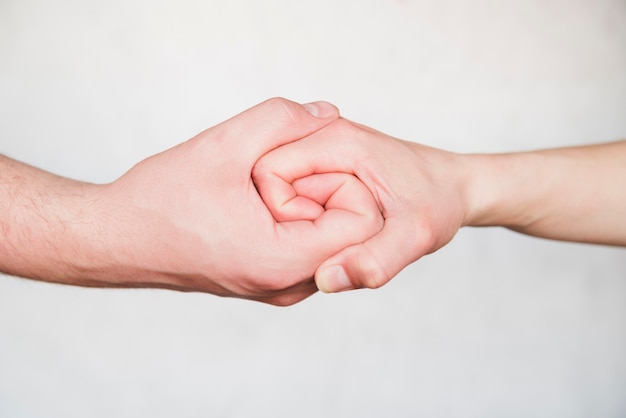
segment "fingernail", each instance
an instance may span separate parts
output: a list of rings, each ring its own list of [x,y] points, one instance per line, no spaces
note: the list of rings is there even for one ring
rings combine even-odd
[[[338,109],[333,105],[327,102],[320,101],[304,104],[302,105],[312,116],[323,119],[339,115],[338,114]]]
[[[318,287],[322,292],[329,293],[339,292],[352,289],[354,288],[346,273],[342,267],[337,265],[326,268],[319,273],[316,281]]]

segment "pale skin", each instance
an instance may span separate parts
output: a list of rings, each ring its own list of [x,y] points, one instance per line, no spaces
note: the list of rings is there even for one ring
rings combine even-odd
[[[0,271],[14,275],[67,284],[104,287],[157,287],[245,298],[283,306],[298,302],[320,289],[326,292],[381,287],[406,266],[447,244],[462,226],[502,226],[531,235],[554,239],[624,246],[626,241],[626,142],[511,154],[461,155],[393,138],[371,129],[339,118],[337,109],[324,101],[304,106],[282,99],[272,99],[200,134],[190,140],[141,162],[112,184],[96,185],[63,178],[0,156]]]
[[[322,101],[304,106],[282,99],[271,99],[171,149],[142,161],[112,184],[94,185],[57,176],[4,157],[0,160],[0,271],[18,276],[73,285],[104,287],[151,287],[203,292],[256,300],[277,305],[290,305],[318,291],[312,278],[317,267],[326,259],[346,247],[361,242],[380,231],[383,220],[371,192],[355,177],[344,172],[310,177],[307,182],[312,195],[301,192],[315,214],[306,220],[284,223],[277,223],[260,197],[251,178],[252,167],[260,157],[271,150],[311,134],[339,118],[337,108]]]
[[[434,252],[450,241],[462,226],[501,226],[530,235],[561,240],[621,246],[626,246],[626,141],[588,146],[505,154],[479,155],[461,155],[394,138],[342,118],[307,138],[282,147],[264,156],[255,166],[253,177],[262,196],[276,219],[283,221],[298,219],[298,213],[307,213],[308,209],[280,205],[298,191],[298,183],[313,173],[340,172],[353,174],[365,184],[375,197],[385,221],[383,229],[370,239],[346,248],[328,259],[317,269],[315,279],[320,291],[335,292],[359,288],[376,288],[385,284],[405,267],[425,255]]]

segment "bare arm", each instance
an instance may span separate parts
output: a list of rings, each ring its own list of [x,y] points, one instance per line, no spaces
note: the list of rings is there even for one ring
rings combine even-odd
[[[66,179],[13,160],[0,155],[0,239],[0,271],[12,274],[43,280],[87,285],[89,281],[84,279],[87,266],[97,267],[98,262],[98,244],[94,238],[102,235],[100,220],[104,218],[100,212],[98,195],[103,187]]]
[[[469,181],[470,210],[466,224],[475,226],[500,225],[527,234],[554,239],[603,244],[626,245],[626,141],[596,145],[507,154],[466,156],[470,169]]]
[[[317,291],[313,278],[316,268],[326,259],[346,247],[364,241],[382,228],[382,218],[372,194],[356,177],[343,173],[315,177],[299,186],[301,198],[291,203],[307,208],[307,215],[298,222],[277,223],[260,198],[251,178],[252,167],[259,158],[270,150],[315,132],[338,118],[338,111],[332,105],[320,102],[304,106],[282,99],[272,99],[254,107],[168,150],[142,161],[113,183],[106,185],[92,185],[60,177],[0,156],[0,271],[20,276],[55,282],[87,286],[126,287],[156,287],[240,297],[281,305],[293,304]]]

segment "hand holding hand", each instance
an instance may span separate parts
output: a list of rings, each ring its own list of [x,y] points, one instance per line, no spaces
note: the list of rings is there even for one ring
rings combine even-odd
[[[364,183],[375,197],[384,218],[384,227],[378,234],[363,242],[359,242],[340,251],[325,261],[316,272],[316,283],[322,291],[333,292],[364,287],[375,288],[384,284],[409,264],[446,244],[464,223],[467,206],[464,194],[464,165],[457,155],[396,139],[362,126],[340,119],[302,140],[280,147],[261,158],[254,168],[253,177],[262,196],[276,219],[291,219],[298,213],[315,212],[304,205],[297,208],[282,204],[290,195],[286,192],[291,184],[295,190],[315,182],[314,178],[332,173],[350,173]]]
[[[322,173],[350,173],[359,178],[374,195],[385,220],[383,229],[372,238],[344,249],[324,262],[316,271],[316,283],[321,290],[331,292],[363,287],[376,288],[386,283],[403,268],[423,256],[437,250],[450,241],[461,226],[502,226],[527,234],[560,240],[626,246],[626,188],[621,186],[626,182],[626,141],[594,145],[504,154],[460,155],[393,138],[368,128],[340,119],[302,140],[288,144],[264,156],[256,165],[253,175],[260,190],[279,190],[282,183],[297,185],[310,175],[318,176]],[[271,207],[282,199],[281,195],[267,193],[262,196]],[[276,218],[293,216],[286,205],[273,210]]]
[[[365,186],[351,175],[338,173],[311,177],[296,184],[294,199],[289,189],[277,190],[275,196],[285,199],[279,208],[270,208],[275,213],[303,208],[304,217],[279,219],[287,222],[277,222],[261,199],[251,178],[252,168],[260,157],[273,149],[306,136],[322,128],[338,118],[338,110],[329,104],[321,102],[302,106],[283,99],[271,99],[166,151],[142,161],[111,185],[95,185],[67,179],[0,156],[0,271],[15,275],[53,282],[96,287],[157,287],[253,299],[279,305],[292,304],[317,291],[313,278],[315,270],[324,260],[348,246],[361,242],[379,231],[382,226],[382,219],[375,201]]]
[[[445,245],[462,225],[496,225],[545,238],[626,246],[626,188],[620,187],[626,180],[626,141],[588,146],[519,153],[483,155],[459,155],[400,140],[339,118],[335,107],[323,102],[302,106],[282,99],[271,99],[163,153],[144,160],[112,184],[100,186],[62,178],[0,155],[0,272],[54,282],[87,286],[159,287],[243,297],[282,305],[296,302],[316,291],[313,274],[320,290],[335,291],[383,285],[408,264]]]
[[[190,140],[140,163],[108,188],[104,199],[109,227],[105,238],[107,247],[114,248],[118,285],[136,286],[138,280],[149,286],[208,292],[220,295],[243,297],[280,305],[291,304],[308,296],[317,290],[312,278],[317,267],[326,259],[346,247],[362,242],[379,231],[382,226],[382,219],[375,201],[367,188],[352,175],[337,173],[313,176],[294,183],[294,187],[260,188],[274,197],[268,209],[259,196],[250,176],[255,162],[269,151],[311,134],[338,118],[338,111],[326,102],[307,105],[310,113],[301,105],[281,99],[272,99],[196,136]],[[276,160],[276,168],[280,169],[285,162]],[[270,171],[274,169],[270,164],[264,166]],[[278,215],[275,220],[269,210]]]

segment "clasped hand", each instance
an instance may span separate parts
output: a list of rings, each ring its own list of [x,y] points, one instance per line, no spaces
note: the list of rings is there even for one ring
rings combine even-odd
[[[324,102],[302,105],[282,99],[271,99],[244,112],[167,151],[144,160],[107,188],[108,216],[115,216],[116,231],[108,231],[105,241],[116,243],[114,257],[118,263],[118,286],[136,286],[140,276],[146,286],[195,291],[252,299],[278,305],[288,305],[304,299],[319,289],[328,292],[383,285],[409,263],[445,244],[460,226],[463,217],[457,195],[449,192],[450,185],[439,185],[430,177],[432,165],[437,163],[435,171],[446,169],[446,165],[418,155],[403,142],[340,118],[336,107]],[[405,167],[418,167],[426,174],[409,179]],[[430,200],[421,200],[414,190],[421,190]]]
[[[117,231],[109,231],[107,240],[117,242],[115,258],[119,261],[119,286],[136,285],[136,277],[145,278],[145,286],[207,292],[219,295],[241,297],[279,305],[292,304],[318,291],[313,278],[316,270],[324,261],[346,248],[363,242],[381,230],[383,219],[376,201],[365,185],[349,172],[312,173],[285,181],[277,181],[270,161],[257,168],[258,184],[253,183],[254,166],[263,156],[284,145],[308,136],[339,119],[338,109],[327,103],[316,103],[303,106],[283,99],[271,99],[167,151],[144,160],[107,188],[108,216],[116,216]]]
[[[278,305],[294,304],[320,289],[326,292],[381,287],[410,263],[444,246],[462,226],[503,226],[527,234],[556,239],[626,246],[626,193],[624,188],[626,141],[588,146],[520,153],[462,155],[403,141],[340,118],[336,107],[324,102],[302,105],[283,99],[270,99],[166,151],[142,161],[110,185],[95,185],[63,178],[0,156],[0,208],[5,215],[0,220],[0,272],[54,282],[97,287],[157,287],[252,299]]]

